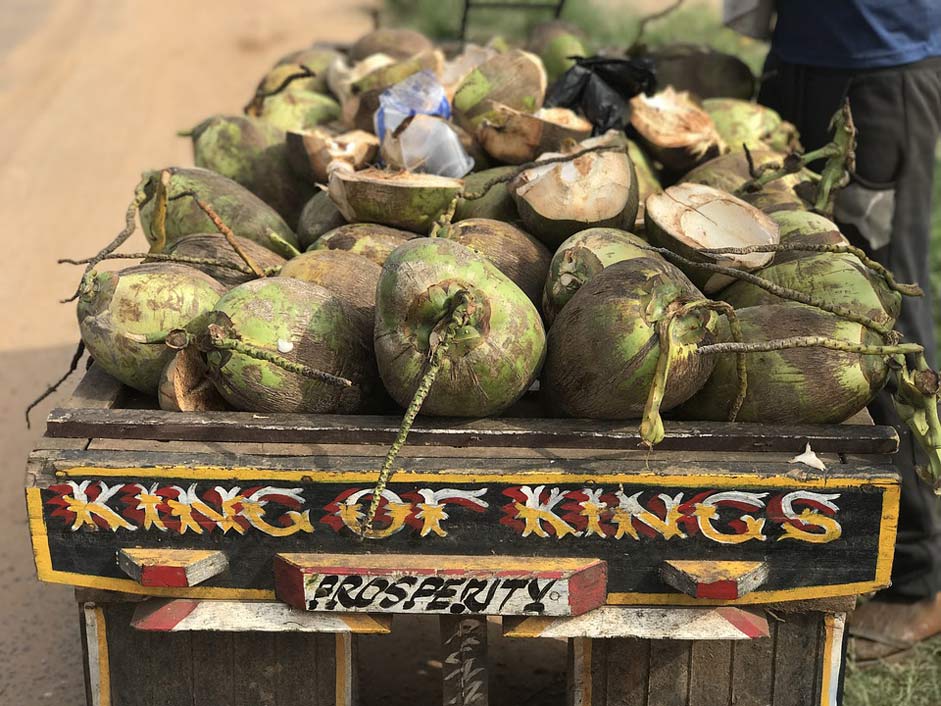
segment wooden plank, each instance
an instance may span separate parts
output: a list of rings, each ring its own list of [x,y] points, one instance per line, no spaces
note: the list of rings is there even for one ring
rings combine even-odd
[[[126,388],[118,381],[103,370],[97,363],[93,363],[91,367],[86,371],[71,395],[63,404],[64,408],[77,409],[109,409],[115,407],[125,395]]]
[[[607,645],[604,664],[605,676],[605,705],[646,706],[649,683],[650,669],[651,641],[631,638],[619,638],[606,641]]]
[[[686,706],[689,693],[689,671],[691,643],[687,641],[665,640],[653,640],[650,644],[650,670],[647,699],[647,706]]]
[[[282,678],[297,678],[297,676],[281,675],[278,669],[276,641],[282,636],[276,633],[231,633],[233,640],[233,656],[234,660],[232,677],[236,685],[232,706],[279,706],[277,699],[278,681]]]
[[[768,639],[736,642],[732,647],[732,670],[731,703],[737,706],[767,706],[772,703],[774,666],[774,635],[776,628],[776,622],[772,620],[770,624],[771,637]]]
[[[729,706],[730,700],[732,665],[732,641],[698,641],[691,644],[690,672],[689,692],[692,702],[699,706]]]
[[[566,701],[567,706],[607,706],[606,685],[606,656],[608,641],[588,638],[575,638],[568,640],[567,663],[567,678]]]
[[[826,614],[824,618],[824,633],[819,682],[820,702],[821,706],[839,706],[843,687],[844,665],[846,647],[845,643],[846,613]]]
[[[761,613],[728,606],[715,608],[670,607],[660,608],[605,606],[580,616],[559,618],[545,617],[505,618],[503,622],[504,636],[519,638],[591,638],[596,639],[629,638],[660,640],[749,640],[768,637],[768,622]]]
[[[137,630],[164,632],[205,631],[226,632],[284,632],[386,634],[391,631],[391,616],[352,614],[299,613],[283,603],[213,600],[205,601],[186,599],[151,599],[137,605],[131,623]]]
[[[155,410],[98,410],[61,408],[53,410],[47,422],[47,435],[58,437],[106,437],[206,441],[269,441],[313,443],[391,443],[397,433],[401,418],[362,415],[309,415],[287,414],[266,415],[241,412],[190,413]],[[892,427],[853,425],[797,425],[785,427],[736,423],[668,422],[661,450],[786,452],[801,453],[808,442],[817,453],[893,453],[898,447],[898,435]],[[641,441],[636,423],[572,419],[522,419],[507,418],[476,420],[452,419],[420,419],[413,425],[408,442],[412,445],[609,448],[637,448]]]
[[[106,621],[103,609],[92,603],[83,603],[80,610],[82,621],[81,633],[84,641],[86,692],[88,706],[111,706],[111,682],[109,649],[106,632]]]
[[[783,621],[777,623],[774,668],[775,668],[772,706],[802,706],[819,703],[819,690],[817,686],[820,673],[821,650],[823,619],[820,613],[794,613],[783,616]]]
[[[192,705],[205,704],[209,705],[234,703],[234,691],[236,687],[231,675],[235,662],[233,642],[235,637],[230,633],[194,632],[190,634],[192,652],[193,674],[193,692]]]
[[[467,616],[441,616],[439,619],[442,650],[442,705],[447,706],[487,706],[489,702],[489,675],[487,641],[487,621],[485,617]]]
[[[280,706],[322,706],[315,689],[311,689],[311,679],[297,678],[301,675],[316,675],[324,668],[317,658],[318,639],[325,639],[330,643],[334,642],[332,635],[323,636],[307,633],[279,633],[274,641],[275,653],[275,662],[278,668],[278,677],[275,681],[275,701]]]
[[[132,548],[124,548],[119,550],[117,559],[119,567],[129,576],[143,586],[160,587],[188,587],[195,586],[228,569],[228,562],[224,553],[216,550],[195,550],[156,548],[152,549]]]
[[[736,600],[753,591],[768,579],[769,569],[767,562],[749,561],[698,560],[667,560],[660,566],[660,574],[664,582],[681,592],[697,598],[706,598]]]
[[[607,594],[607,568],[604,561],[558,558],[547,561],[539,558],[510,556],[432,556],[424,555],[402,556],[314,554],[280,554],[275,557],[275,586],[278,597],[295,608],[312,611],[416,613],[454,615],[465,613],[489,615],[578,615],[603,605]]]

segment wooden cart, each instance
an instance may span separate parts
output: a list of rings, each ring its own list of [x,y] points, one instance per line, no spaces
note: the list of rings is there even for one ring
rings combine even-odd
[[[50,414],[46,435],[29,459],[26,494],[39,579],[76,586],[85,643],[89,706],[208,704],[352,704],[358,701],[357,674],[383,670],[355,658],[360,635],[396,630],[395,613],[440,616],[444,704],[488,704],[487,617],[499,616],[505,638],[556,638],[568,640],[568,705],[809,706],[838,704],[842,681],[845,617],[858,595],[888,585],[898,510],[898,479],[887,460],[898,444],[894,429],[869,425],[769,427],[740,424],[668,424],[666,440],[652,452],[641,450],[633,424],[541,419],[425,420],[416,425],[382,502],[374,535],[362,542],[354,531],[398,422],[394,417],[168,413],[154,410],[93,366],[66,407]],[[791,460],[809,445],[827,467],[822,471]]]

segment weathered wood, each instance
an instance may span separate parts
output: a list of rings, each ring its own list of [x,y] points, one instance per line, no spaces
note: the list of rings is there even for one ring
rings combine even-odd
[[[604,702],[593,701],[608,706],[621,705],[641,706],[646,703],[650,676],[651,641],[627,638],[607,640],[603,665],[605,675]],[[593,659],[593,664],[599,663]]]
[[[770,620],[771,638],[766,640],[740,641],[732,645],[731,703],[737,706],[767,706],[773,702],[774,648],[776,621]]]
[[[703,640],[749,640],[768,637],[768,621],[756,610],[751,611],[734,607],[666,607],[662,608],[605,606],[580,616],[559,618],[543,617],[507,618],[503,620],[504,636],[518,638],[592,638],[596,639],[629,638],[690,641]]]
[[[773,706],[802,706],[819,703],[820,697],[821,654],[823,631],[823,622],[821,614],[809,613],[793,613],[782,617],[776,628],[776,642],[774,666]]]
[[[485,617],[469,616],[442,616],[439,618],[442,649],[442,702],[444,706],[487,706],[489,702],[489,674],[487,640],[487,621]]]
[[[195,586],[229,568],[225,553],[215,550],[194,550],[155,548],[156,549],[125,548],[118,551],[117,559],[119,567],[129,576],[143,586],[156,587],[188,587]]]
[[[695,560],[687,560],[683,561],[667,560],[660,566],[660,574],[664,582],[681,592],[697,598],[736,600],[753,591],[767,580],[770,568],[766,562]]]
[[[732,661],[731,657],[732,643],[728,641],[698,641],[692,643],[689,672],[690,683],[689,688],[691,695],[695,695],[695,705],[700,706],[730,706],[730,684],[732,668]]]
[[[194,632],[190,636],[193,664],[193,704],[234,704],[236,683],[230,677],[234,659],[234,644],[239,636],[228,633]]]
[[[193,413],[120,409],[101,410],[54,409],[47,420],[47,435],[57,437],[106,437],[206,441],[269,441],[313,443],[391,443],[398,431],[401,417],[277,414],[267,415],[237,412],[207,412]],[[855,425],[800,425],[781,427],[736,423],[668,422],[660,450],[786,452],[801,453],[808,442],[817,453],[893,453],[898,447],[897,433],[890,427]],[[503,419],[472,420],[456,419],[421,419],[412,427],[408,442],[412,445],[609,448],[639,448],[640,440],[637,423],[571,419]]]
[[[655,640],[650,642],[650,672],[648,680],[647,706],[687,706],[687,698],[689,694],[689,671],[691,643],[686,641],[666,640]]]
[[[275,586],[278,597],[295,608],[313,611],[417,613],[455,615],[464,613],[490,615],[578,615],[603,605],[607,591],[607,566],[602,561],[560,558],[549,561],[536,558],[511,556],[435,556],[423,555],[401,556],[314,554],[279,554],[275,559]]]
[[[63,404],[64,408],[77,409],[109,409],[118,405],[126,395],[126,388],[118,381],[107,373],[98,364],[93,365],[86,371],[71,395]]]

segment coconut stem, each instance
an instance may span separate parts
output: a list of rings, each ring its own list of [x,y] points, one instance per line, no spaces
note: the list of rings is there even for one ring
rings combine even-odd
[[[237,241],[235,234],[224,222],[211,206],[211,205],[204,201],[193,191],[184,191],[169,200],[173,200],[187,196],[191,197],[197,205],[210,219],[232,248],[251,270],[254,275],[259,278],[265,278],[265,272],[241,246]]]
[[[751,273],[717,264],[693,261],[681,256],[666,248],[657,247],[648,244],[642,248],[658,253],[673,264],[713,272],[750,283],[783,299],[790,300],[817,308],[866,327],[882,335],[889,335],[892,331],[891,326],[879,323],[870,318],[839,305],[833,305],[799,291],[779,286]]]
[[[52,394],[66,381],[77,368],[80,361],[85,351],[85,346],[84,341],[80,340],[74,353],[68,369],[58,380],[51,385],[38,397],[29,404],[25,410],[25,414],[27,429],[31,429],[30,413],[35,407]]]
[[[798,348],[817,347],[863,355],[889,356],[899,354],[923,354],[923,346],[913,343],[889,345],[874,345],[858,344],[822,336],[799,336],[788,338],[754,342],[728,342],[705,345],[698,348],[698,353],[702,355],[710,355],[726,353],[748,353],[767,352]]]
[[[419,382],[413,397],[406,411],[398,433],[387,454],[378,476],[369,507],[360,529],[360,538],[365,539],[374,521],[383,492],[393,473],[393,464],[405,443],[411,428],[440,370],[443,359],[457,331],[468,322],[469,293],[461,289],[453,298],[451,312],[447,315],[448,321],[437,343],[432,349],[423,375]]]
[[[676,316],[672,315],[667,318],[661,320],[656,323],[656,328],[659,352],[653,380],[645,404],[640,430],[640,434],[643,444],[650,448],[661,442],[665,435],[660,409],[666,389],[669,375],[673,360],[673,353],[675,349],[672,338],[672,329]]]
[[[125,228],[117,235],[113,241],[93,257],[89,259],[81,280],[73,295],[66,299],[60,301],[60,303],[68,303],[76,300],[80,293],[85,276],[93,270],[95,266],[122,245],[136,231],[136,218],[139,208],[147,199],[145,188],[147,181],[146,176],[136,186],[133,200],[128,207],[125,218]]]
[[[292,82],[304,78],[312,78],[316,76],[315,72],[305,65],[301,65],[301,70],[286,76],[280,84],[275,88],[269,91],[264,91],[260,85],[253,97],[243,109],[243,112],[247,115],[257,116],[260,115],[265,99],[278,94],[285,90]]]
[[[730,408],[728,421],[734,422],[746,399],[748,386],[747,371],[747,354],[743,352],[736,352],[736,368],[738,384],[737,395]],[[726,302],[717,302],[709,300],[704,300],[695,304],[698,306],[720,312],[725,315],[728,322],[733,341],[740,344],[744,343],[744,337],[740,322],[734,308]]]
[[[451,201],[447,209],[440,214],[433,224],[428,237],[435,238],[441,236],[441,231],[446,229],[450,226],[461,198],[460,195],[456,195]]]
[[[598,152],[626,152],[627,148],[623,146],[606,144],[584,149],[572,154],[558,157],[537,160],[519,165],[515,170],[507,174],[490,180],[477,192],[466,193],[461,196],[465,201],[477,200],[484,197],[494,186],[511,181],[521,173],[533,167],[573,161],[578,158],[587,154]]]
[[[159,253],[113,253],[102,259],[105,260],[124,259],[157,261],[193,265],[210,266],[231,269],[249,275],[254,275],[251,269],[246,266],[234,263],[217,260],[178,255]],[[66,264],[79,265],[89,262],[90,258],[78,260],[67,258],[57,260],[57,264]],[[280,265],[265,269],[266,274],[275,273],[280,270]]]
[[[893,274],[884,266],[868,257],[862,249],[848,244],[815,244],[780,243],[776,244],[755,245],[741,248],[719,248],[705,249],[698,251],[704,254],[713,255],[731,254],[742,255],[757,253],[796,251],[838,253],[853,254],[868,268],[880,275],[891,289],[906,296],[923,296],[924,292],[918,284],[909,284],[897,282]]]
[[[234,338],[225,337],[222,328],[215,325],[209,325],[209,331],[210,341],[213,347],[220,350],[232,350],[255,359],[271,363],[287,371],[322,382],[340,387],[352,387],[353,383],[348,379],[318,370],[309,366],[289,360],[281,356]]]
[[[150,250],[155,253],[162,253],[166,246],[167,239],[166,226],[168,203],[168,187],[171,174],[169,170],[163,170],[157,182],[154,203],[155,204],[151,230],[155,239]]]
[[[938,373],[929,368],[922,354],[917,354],[915,361],[915,369],[911,370],[903,356],[898,356],[890,367],[890,373],[894,384],[893,401],[896,411],[909,428],[913,436],[929,458],[928,468],[921,467],[917,469],[921,478],[930,484],[936,494],[941,494],[941,422],[938,411],[939,391],[941,384]]]

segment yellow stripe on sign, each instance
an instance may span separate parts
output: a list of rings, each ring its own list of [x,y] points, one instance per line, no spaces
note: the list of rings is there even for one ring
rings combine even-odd
[[[345,633],[337,633],[335,637],[336,654],[335,659],[336,682],[335,699],[336,706],[352,706],[352,636]]]
[[[110,669],[109,650],[107,640],[106,625],[106,621],[103,608],[96,606],[95,611],[98,649],[99,673],[99,684],[100,706],[111,706],[110,677]]]
[[[822,674],[820,706],[838,706],[839,676],[843,661],[843,654],[842,647],[845,624],[845,614],[828,614],[824,615],[825,639],[822,660]]]

